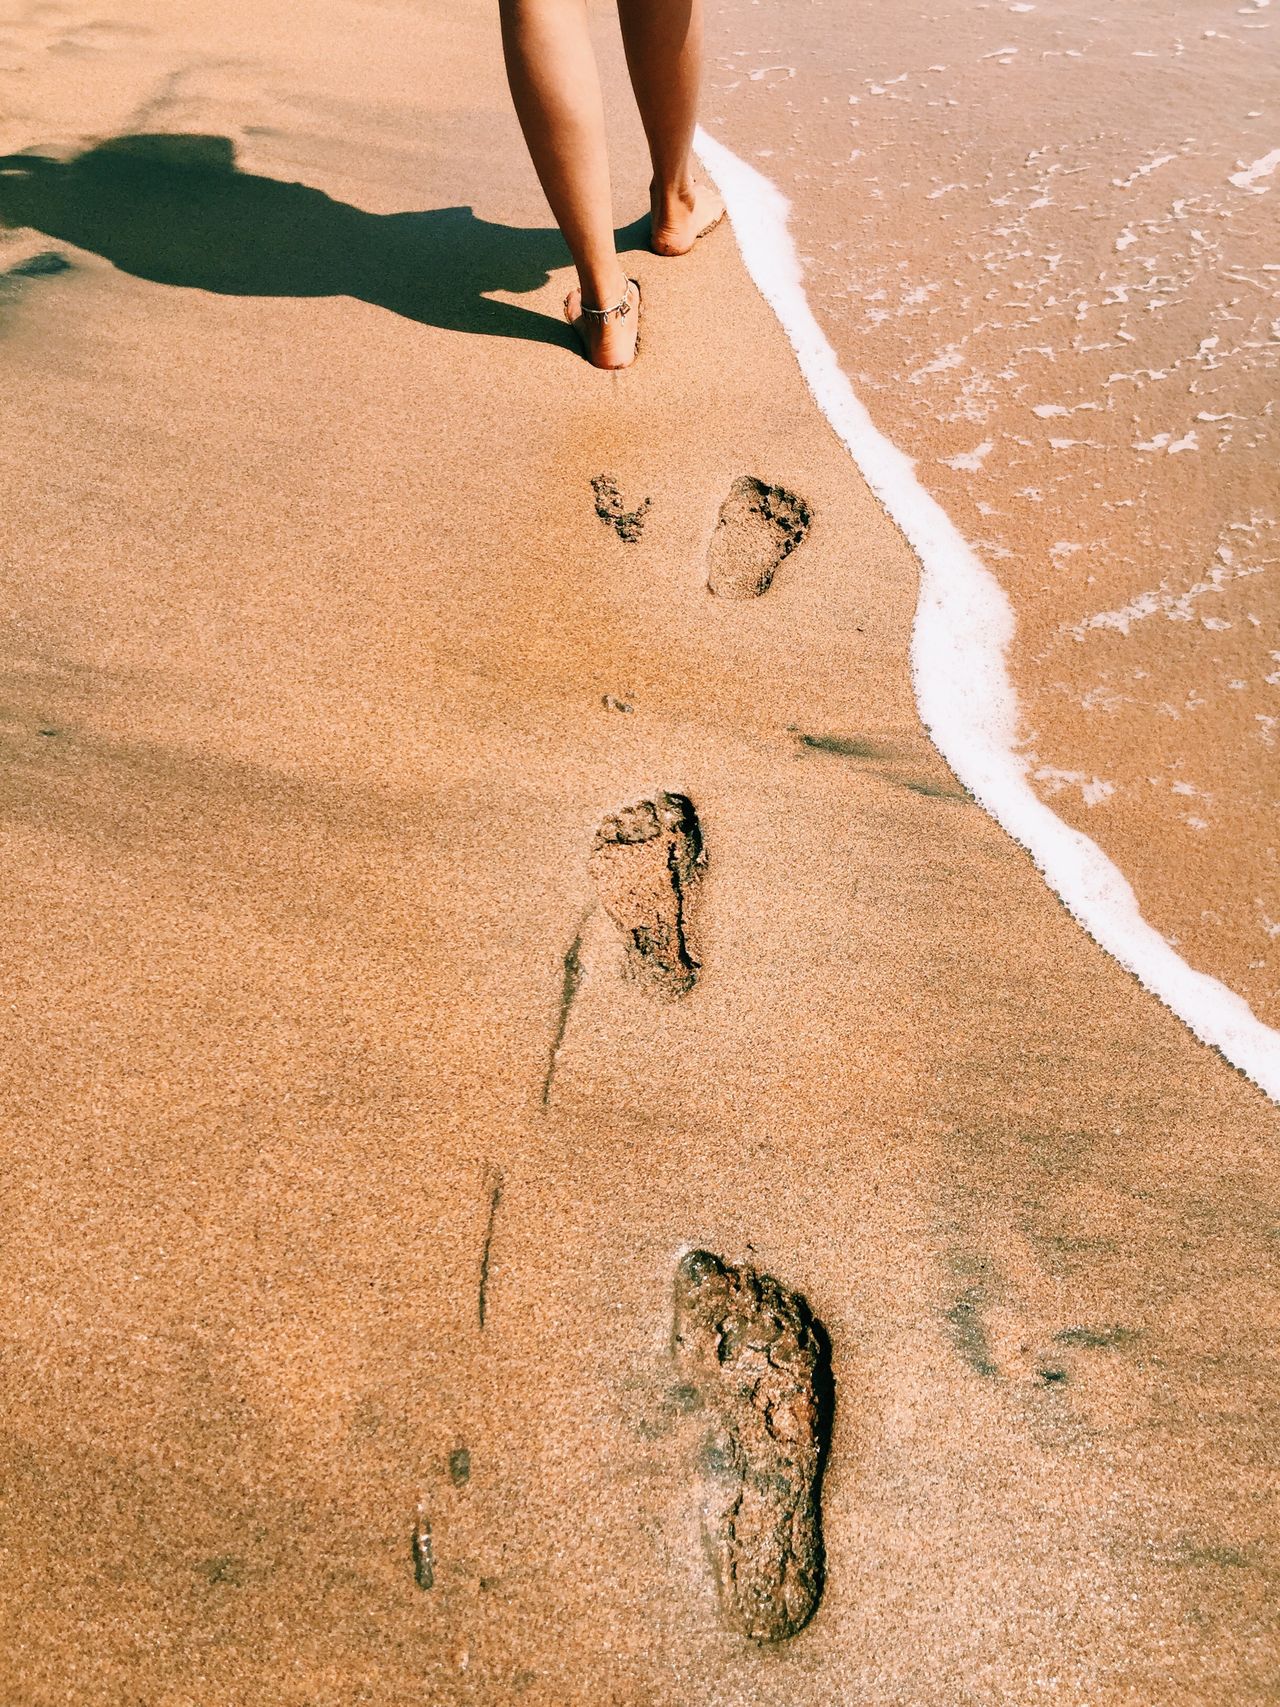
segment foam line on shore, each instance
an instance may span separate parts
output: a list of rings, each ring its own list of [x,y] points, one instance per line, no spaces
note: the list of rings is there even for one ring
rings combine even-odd
[[[789,203],[775,185],[700,128],[694,147],[724,196],[744,264],[790,341],[807,386],[877,497],[912,546],[920,563],[920,588],[911,642],[912,679],[919,711],[934,743],[978,802],[1027,850],[1052,889],[1087,932],[1188,1026],[1275,1101],[1280,1103],[1280,1033],[1259,1020],[1245,1000],[1217,979],[1193,969],[1143,917],[1136,895],[1121,871],[1090,838],[1065,823],[1033,792],[1017,749],[1020,709],[1006,659],[1016,620],[1004,591],[916,475],[914,462],[881,434],[857,396],[810,307],[788,225]]]

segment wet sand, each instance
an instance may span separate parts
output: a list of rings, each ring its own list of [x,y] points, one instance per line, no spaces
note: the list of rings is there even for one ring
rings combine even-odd
[[[468,3],[444,17],[320,0],[301,39],[291,9],[187,6],[179,24],[144,4],[34,12],[4,35],[5,146],[77,153],[107,137],[161,130],[229,139],[176,177],[172,150],[0,177],[8,265],[53,250],[73,265],[6,284],[0,322],[6,389],[3,648],[5,1037],[3,1642],[21,1702],[631,1704],[1265,1703],[1276,1694],[1277,1111],[1080,934],[1019,849],[967,800],[918,727],[907,666],[916,565],[815,410],[726,230],[678,264],[636,255],[648,313],[641,364],[609,379],[575,361],[556,315],[566,276],[507,106],[490,9]],[[695,1246],[762,1270],[805,1299],[829,1337],[835,1400],[822,1496],[827,1581],[816,1616],[791,1640],[762,1645],[724,1625],[697,1527],[701,1413],[686,1409],[671,1348],[676,1265]],[[664,789],[693,801],[706,843],[695,908],[697,984],[668,1002],[631,979],[587,867],[601,820]],[[743,474],[799,495],[813,524],[759,599],[710,596],[706,558],[722,502]],[[646,173],[604,14],[620,220],[641,211]],[[635,542],[598,517],[591,480],[607,471],[628,507],[653,499]]]

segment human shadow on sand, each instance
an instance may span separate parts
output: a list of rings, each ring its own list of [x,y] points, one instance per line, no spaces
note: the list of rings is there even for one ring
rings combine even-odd
[[[412,320],[458,331],[576,346],[569,326],[543,312],[493,300],[485,292],[530,293],[568,260],[562,236],[553,228],[529,229],[491,223],[464,206],[382,215],[368,213],[307,186],[238,170],[232,141],[222,136],[150,134],[114,137],[64,162],[37,152],[0,156],[0,224],[30,228],[102,256],[123,271],[153,281],[231,295],[295,297],[351,296]],[[637,222],[617,234],[620,248],[642,241],[643,223]]]

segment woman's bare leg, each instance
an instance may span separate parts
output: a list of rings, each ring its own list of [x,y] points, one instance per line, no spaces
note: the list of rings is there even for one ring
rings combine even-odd
[[[629,287],[616,253],[603,111],[597,69],[588,31],[586,0],[500,0],[503,47],[509,84],[525,140],[551,209],[564,235],[578,271],[581,303],[591,308],[608,308],[625,297]],[[639,306],[632,290],[630,314],[601,324],[579,318],[577,292],[568,308],[594,364],[606,367],[626,366],[634,355]]]
[[[619,0],[619,15],[631,81],[648,140],[653,168],[651,191],[652,247],[663,255],[686,253],[700,235],[724,214],[723,203],[711,185],[695,183],[692,148],[702,73],[702,0]]]

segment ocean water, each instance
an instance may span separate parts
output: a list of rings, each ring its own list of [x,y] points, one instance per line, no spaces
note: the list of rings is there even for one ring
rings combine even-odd
[[[937,501],[959,547],[1003,594],[969,615],[996,626],[1010,616],[1005,743],[1019,782],[1056,821],[1097,845],[1128,901],[1175,963],[1223,982],[1269,1027],[1280,1020],[1280,0],[1017,0],[845,5],[832,0],[731,0],[709,11],[705,131],[781,192],[814,327],[880,435],[913,462],[917,490]],[[918,624],[915,670],[923,710],[939,655],[921,648]],[[941,687],[928,718],[947,756],[946,699]],[[1053,875],[1050,881],[1103,941],[1106,937]]]

